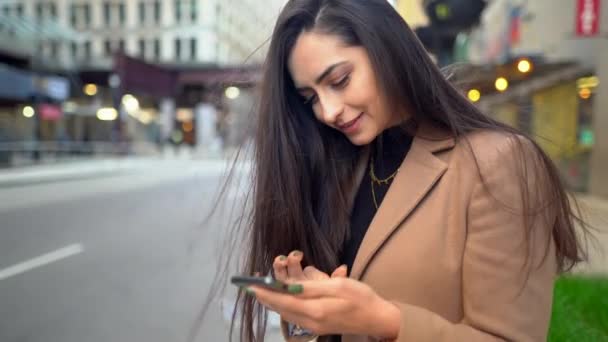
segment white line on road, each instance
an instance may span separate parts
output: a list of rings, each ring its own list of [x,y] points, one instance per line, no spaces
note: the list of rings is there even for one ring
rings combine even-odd
[[[84,250],[81,244],[73,244],[68,246],[21,263],[15,265],[2,270],[0,270],[0,280],[2,280],[19,274],[69,257],[80,253]]]

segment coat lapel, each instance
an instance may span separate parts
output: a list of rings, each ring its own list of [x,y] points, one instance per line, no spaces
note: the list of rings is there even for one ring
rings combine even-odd
[[[350,276],[355,279],[361,279],[368,265],[382,245],[411,213],[439,179],[447,169],[447,164],[435,156],[434,152],[449,149],[454,146],[454,138],[448,138],[429,139],[429,135],[416,135],[413,140],[411,148],[403,162],[398,173],[393,181],[372,221],[357,253]],[[426,131],[422,126],[418,133]]]

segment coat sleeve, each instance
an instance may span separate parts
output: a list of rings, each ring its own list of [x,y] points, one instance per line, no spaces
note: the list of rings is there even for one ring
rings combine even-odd
[[[530,204],[546,203],[547,198],[539,184],[544,180],[540,161],[529,142],[513,139],[492,150],[490,157],[482,153],[479,158],[479,178],[474,186],[467,210],[467,235],[462,264],[463,319],[458,322],[451,322],[426,309],[404,303],[393,302],[401,309],[401,324],[397,342],[454,341],[546,341],[551,312],[553,286],[557,269],[554,243],[551,237],[553,210],[546,206],[543,211],[537,206],[534,216],[523,217],[522,212],[522,193],[530,192]],[[524,223],[526,219],[531,220],[531,229],[528,236]],[[521,174],[528,184],[520,185]],[[517,166],[524,158],[527,162],[523,167]],[[520,152],[515,146],[524,147]]]

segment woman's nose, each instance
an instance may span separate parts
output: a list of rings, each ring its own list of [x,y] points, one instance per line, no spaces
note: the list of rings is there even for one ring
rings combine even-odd
[[[322,120],[327,124],[335,124],[342,113],[344,109],[344,105],[342,101],[336,96],[328,96],[320,98],[321,114]]]

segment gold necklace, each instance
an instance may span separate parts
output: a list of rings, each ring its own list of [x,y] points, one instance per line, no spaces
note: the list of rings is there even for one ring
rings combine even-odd
[[[379,208],[376,197],[374,187],[374,183],[375,183],[380,186],[381,185],[389,185],[389,182],[396,176],[399,171],[399,168],[393,173],[386,178],[384,179],[379,179],[376,175],[374,169],[374,160],[372,156],[371,159],[370,172],[371,184],[371,188],[373,201],[376,209],[378,209]]]

